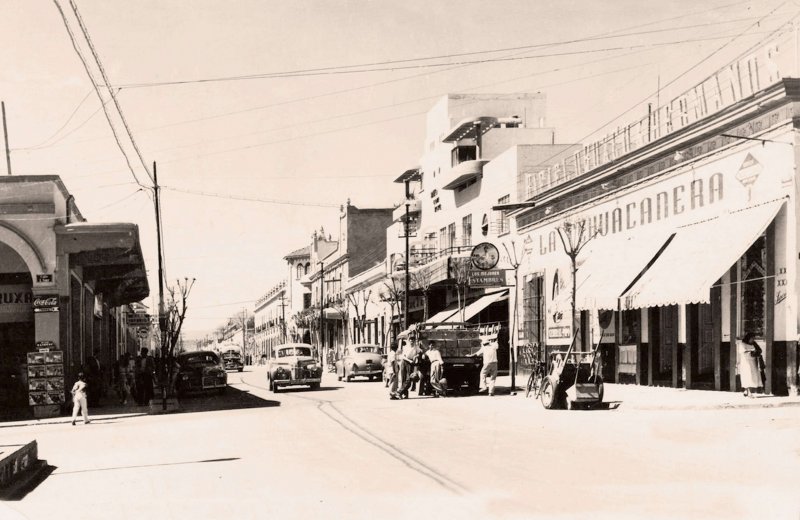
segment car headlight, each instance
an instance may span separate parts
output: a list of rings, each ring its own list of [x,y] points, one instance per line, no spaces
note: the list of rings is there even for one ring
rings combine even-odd
[[[310,370],[314,371],[318,368],[316,364],[309,364],[311,365],[307,365],[307,369]]]

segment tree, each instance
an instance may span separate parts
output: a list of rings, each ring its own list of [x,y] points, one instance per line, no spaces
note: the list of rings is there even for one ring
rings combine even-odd
[[[304,330],[308,330],[312,337],[312,341],[319,345],[319,311],[314,308],[307,308],[297,313],[293,316],[293,320],[298,329]]]
[[[423,321],[427,321],[429,317],[429,304],[428,297],[432,281],[432,270],[423,268],[418,268],[411,272],[412,284],[414,286],[422,292],[423,300]]]
[[[471,258],[467,257],[456,258],[455,256],[451,258],[452,273],[456,283],[457,293],[459,312],[461,316],[461,322],[465,321],[465,312],[467,292],[469,284],[469,274],[471,263]],[[463,303],[462,300],[462,294],[463,296]]]
[[[347,300],[353,308],[355,312],[355,330],[353,330],[353,343],[358,342],[356,334],[363,339],[366,326],[366,312],[370,299],[372,291],[368,291],[363,289],[362,290],[346,293]]]
[[[577,259],[582,249],[595,237],[597,233],[590,233],[587,227],[587,220],[582,220],[574,221],[566,220],[556,228],[564,250],[570,259],[571,265],[571,295],[572,337],[574,338],[577,333],[580,321],[580,316],[576,309],[577,279],[578,264]]]
[[[165,305],[163,331],[164,336],[160,338],[162,366],[161,374],[162,378],[162,388],[169,388],[174,374],[174,355],[181,336],[181,330],[188,308],[188,298],[196,279],[184,278],[183,282],[176,280],[176,286],[168,287],[169,298]]]
[[[395,276],[390,274],[385,277],[383,281],[383,287],[380,292],[379,295],[380,300],[389,304],[392,318],[400,315],[401,309],[401,302],[403,302],[405,293],[404,284]],[[392,332],[394,335],[394,327],[389,327],[388,332]],[[396,339],[393,335],[392,342]]]

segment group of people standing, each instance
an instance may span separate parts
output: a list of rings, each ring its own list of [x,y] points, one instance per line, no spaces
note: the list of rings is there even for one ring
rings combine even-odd
[[[153,386],[156,372],[155,360],[146,347],[142,348],[136,358],[125,352],[115,364],[113,373],[114,385],[120,404],[126,405],[129,398],[133,398],[137,405],[147,405],[154,396]]]
[[[444,362],[436,340],[418,340],[412,336],[398,339],[399,343],[391,346],[387,359],[391,374],[388,383],[390,400],[407,399],[410,391],[414,391],[418,385],[418,396],[447,397],[447,381],[443,374]],[[483,363],[481,371],[479,392],[494,396],[497,373],[497,342],[489,339],[484,339],[480,349],[472,357],[483,356]]]
[[[417,389],[419,396],[447,397],[446,382],[443,378],[443,361],[435,341],[418,342],[407,337],[399,339],[399,343],[391,346],[387,361],[391,369],[391,375],[388,381],[390,400],[407,399],[410,391]]]

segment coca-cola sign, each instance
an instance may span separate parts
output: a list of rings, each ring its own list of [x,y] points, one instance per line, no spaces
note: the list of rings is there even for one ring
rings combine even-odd
[[[33,306],[34,312],[58,312],[58,302],[59,298],[57,294],[54,295],[39,295],[34,297],[33,302]]]

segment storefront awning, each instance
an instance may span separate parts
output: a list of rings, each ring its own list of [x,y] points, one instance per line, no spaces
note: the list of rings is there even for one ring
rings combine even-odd
[[[140,301],[149,295],[149,286],[139,240],[138,225],[130,223],[90,223],[83,222],[55,226],[57,254],[70,254],[70,265],[82,267],[84,280],[94,282],[96,291],[102,293],[106,302],[112,307]]]
[[[696,224],[677,228],[675,236],[655,262],[623,296],[621,300],[622,307],[626,309],[710,302],[710,288],[729,270],[771,223],[784,203],[785,198],[734,212]]]
[[[343,316],[342,312],[334,308],[323,308],[323,316],[325,319],[336,320],[342,320]]]
[[[425,323],[442,323],[447,321],[452,316],[457,313],[458,309],[458,304],[451,304],[443,310],[432,316]]]
[[[672,233],[663,232],[645,234],[620,238],[606,237],[595,237],[586,247],[594,246],[588,252],[588,258],[578,270],[576,297],[576,308],[580,310],[603,309],[614,310],[618,309],[618,297],[638,278],[667,242]]]
[[[463,317],[461,312],[456,312],[444,321],[453,322],[468,321],[477,316],[490,305],[496,302],[508,299],[508,290],[503,290],[497,292],[485,295],[468,304],[464,310]]]

